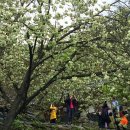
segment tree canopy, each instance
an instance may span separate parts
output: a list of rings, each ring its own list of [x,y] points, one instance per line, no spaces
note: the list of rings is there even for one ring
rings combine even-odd
[[[98,1],[94,0],[19,0],[12,1],[10,0],[1,0],[0,3],[0,48],[0,88],[1,96],[5,102],[11,108],[5,121],[6,126],[4,126],[5,130],[8,130],[15,117],[21,112],[32,102],[38,103],[40,101],[48,103],[55,101],[59,102],[61,97],[67,93],[75,93],[80,100],[85,102],[85,104],[89,105],[93,104],[104,99],[109,99],[113,94],[120,98],[124,97],[130,99],[129,93],[130,87],[129,89],[130,80],[129,82],[130,48],[129,42],[130,38],[130,12],[129,3],[127,0],[126,2],[118,0],[110,4],[105,3],[98,7]],[[44,96],[44,101],[42,100]]]

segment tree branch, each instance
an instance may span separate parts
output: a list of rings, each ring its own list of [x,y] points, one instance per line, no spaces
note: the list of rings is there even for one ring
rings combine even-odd
[[[93,74],[94,74],[99,77],[102,77],[103,76],[103,72],[101,71],[97,71],[99,72],[91,73],[92,72],[84,73],[86,72],[81,73],[80,71],[79,75],[77,71],[77,74],[70,75],[66,76],[63,76],[59,79],[63,80],[72,79],[74,77],[80,78],[85,77],[89,77]],[[117,67],[116,69],[112,69],[107,71],[108,74],[111,74],[117,72],[119,69]],[[123,68],[121,69],[120,70],[128,70],[128,68]]]
[[[29,66],[30,72],[31,72],[33,60],[33,48],[29,43],[28,45],[29,49],[29,53],[30,59]]]
[[[51,1],[52,0],[48,0],[48,8],[47,15],[48,15],[50,11]]]
[[[33,2],[35,1],[33,0],[32,0],[25,6],[27,7]]]
[[[32,49],[33,56],[35,51],[37,40],[38,37],[36,36],[34,43],[33,50]]]
[[[32,99],[33,99],[43,91],[47,89],[45,88],[48,88],[51,84],[57,80],[57,76],[61,74],[66,68],[66,64],[75,57],[75,56],[77,52],[76,51],[72,53],[69,60],[68,60],[63,63],[63,67],[58,70],[54,75],[55,76],[51,76],[53,77],[47,81],[44,86],[40,88],[29,97],[28,98],[26,101],[26,105],[28,105]]]
[[[81,24],[75,27],[71,30],[62,36],[56,41],[57,43],[72,33],[79,29],[80,29]]]
[[[44,58],[39,60],[39,61],[35,63],[34,68],[35,68],[39,65],[43,63],[45,61],[49,59],[55,57],[53,56],[59,54],[59,52],[53,52],[55,53],[51,54],[48,56]],[[72,44],[71,44],[67,46],[60,51],[63,51],[67,49],[72,46],[74,45]]]
[[[124,2],[120,0],[119,2],[123,4],[129,9],[130,9],[130,7]]]

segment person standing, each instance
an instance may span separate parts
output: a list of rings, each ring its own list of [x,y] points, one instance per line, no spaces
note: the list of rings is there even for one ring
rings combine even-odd
[[[108,112],[109,108],[106,101],[105,101],[102,107],[101,113],[102,123],[103,124],[105,125],[105,128],[109,129],[109,125],[111,121],[110,120]]]
[[[112,100],[111,104],[112,102],[112,111],[114,116],[116,128],[116,130],[120,130],[119,124],[120,120],[120,115],[121,115],[120,111],[121,105],[119,108],[119,104],[115,97],[113,97]]]
[[[115,97],[113,97],[111,104],[112,102],[112,106],[113,114],[117,112],[115,111],[119,112],[119,104]]]
[[[97,114],[98,118],[98,124],[99,130],[101,130],[105,129],[105,121],[103,119],[101,114],[102,114],[100,110]]]
[[[127,130],[128,122],[127,116],[127,112],[125,111],[122,112],[123,116],[121,118],[119,125],[123,130]]]
[[[68,96],[65,101],[66,109],[67,114],[66,112],[67,116],[67,124],[72,124],[73,119],[75,111],[76,111],[77,107],[77,99],[75,98],[76,97],[68,94]]]
[[[50,109],[50,123],[55,124],[56,123],[57,115],[57,110],[58,110],[56,106],[54,105],[56,104],[51,104]]]
[[[110,121],[109,128],[111,129],[115,129],[116,128],[115,125],[115,120],[112,112],[110,112],[109,115]]]
[[[121,130],[119,125],[121,117],[120,118],[120,113],[116,111],[114,114],[115,123],[116,127],[116,130]]]

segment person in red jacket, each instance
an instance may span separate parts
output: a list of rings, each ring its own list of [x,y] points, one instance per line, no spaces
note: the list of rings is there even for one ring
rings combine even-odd
[[[75,110],[76,112],[77,104],[77,98],[76,100],[75,96],[69,95],[68,96],[65,101],[66,108],[67,112],[66,110],[67,114],[66,112],[67,116],[67,124],[71,124],[74,116]]]

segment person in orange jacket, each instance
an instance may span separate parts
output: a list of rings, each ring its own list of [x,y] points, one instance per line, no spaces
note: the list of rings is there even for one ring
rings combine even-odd
[[[53,104],[51,104],[50,109],[50,123],[55,124],[56,122],[57,116],[57,112],[58,108]]]
[[[122,115],[119,125],[123,130],[127,130],[128,122],[127,115],[128,115],[126,111],[122,111]]]

